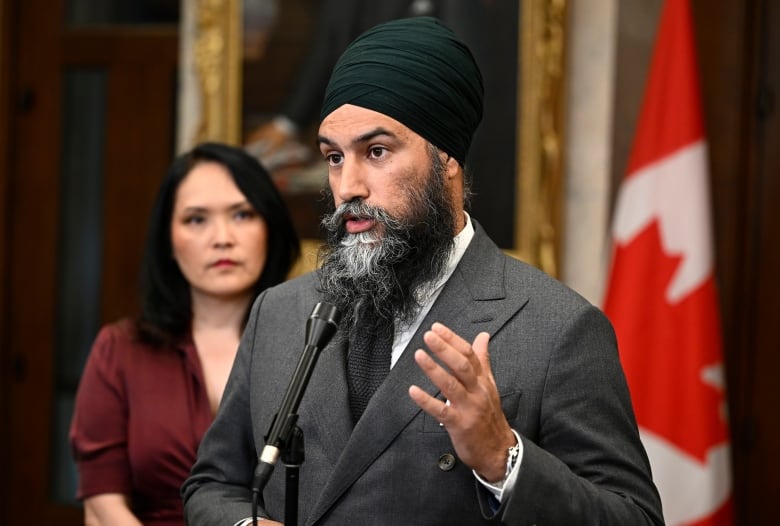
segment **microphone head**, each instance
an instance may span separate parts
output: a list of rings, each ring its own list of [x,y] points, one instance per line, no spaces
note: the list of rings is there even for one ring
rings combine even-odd
[[[334,305],[324,302],[320,302],[315,305],[307,321],[306,330],[306,345],[315,347],[321,349],[326,346],[337,330],[341,317],[341,315]]]

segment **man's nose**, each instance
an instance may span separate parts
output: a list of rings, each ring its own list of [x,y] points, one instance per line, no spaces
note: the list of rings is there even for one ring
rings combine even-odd
[[[358,161],[345,159],[343,164],[337,175],[331,179],[333,185],[332,190],[341,202],[347,202],[357,198],[367,199],[369,193],[367,182],[367,175],[364,169]]]

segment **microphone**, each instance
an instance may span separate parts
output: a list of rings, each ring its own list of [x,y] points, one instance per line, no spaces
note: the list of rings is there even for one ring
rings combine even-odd
[[[336,307],[328,303],[321,302],[316,304],[306,323],[306,331],[305,346],[278,411],[275,415],[265,439],[266,444],[261,453],[253,478],[252,489],[256,496],[263,490],[271,475],[280,455],[280,450],[289,443],[298,418],[297,410],[321,350],[326,346],[337,330],[341,316]]]

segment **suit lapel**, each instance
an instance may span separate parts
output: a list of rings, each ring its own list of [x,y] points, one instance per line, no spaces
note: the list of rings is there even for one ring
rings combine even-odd
[[[349,408],[347,385],[345,371],[346,341],[342,341],[340,330],[333,340],[323,351],[319,359],[316,371],[312,376],[307,394],[309,405],[307,412],[307,418],[312,418],[320,433],[323,438],[323,447],[331,463],[336,464],[352,432],[351,415]]]
[[[476,224],[477,232],[458,266],[398,361],[371,400],[362,417],[351,433],[346,429],[347,439],[333,472],[314,507],[308,523],[315,523],[359,477],[394,440],[421,410],[408,396],[409,385],[417,385],[433,396],[438,395],[438,390],[417,366],[413,358],[414,351],[424,347],[423,335],[435,321],[442,322],[466,340],[472,341],[477,334],[484,331],[492,335],[523,306],[528,299],[517,294],[507,295],[504,283],[505,257]],[[338,374],[334,369],[330,374],[338,375],[338,385],[345,393],[339,395],[339,419],[348,423],[350,418],[346,398],[346,385],[342,353],[342,361]],[[333,383],[321,387],[329,396],[319,396],[320,400],[331,398],[326,404],[332,404]],[[339,427],[338,437],[328,448],[337,448],[345,437],[343,428]],[[333,408],[320,407],[314,410],[324,415],[333,415]],[[333,426],[333,422],[327,421],[323,425]]]
[[[352,431],[351,418],[349,411],[344,362],[346,344],[341,336],[346,332],[342,326],[333,337],[330,342],[320,353],[299,409],[299,424],[303,427],[307,421],[311,426],[315,427],[323,440],[323,447],[330,462],[335,465]],[[315,272],[309,275],[310,284],[303,287],[299,299],[299,309],[308,315],[315,304],[323,299],[318,291],[319,280]]]

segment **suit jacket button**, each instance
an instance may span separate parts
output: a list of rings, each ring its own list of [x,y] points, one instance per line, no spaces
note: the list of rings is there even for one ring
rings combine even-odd
[[[443,471],[449,471],[453,469],[455,465],[456,461],[455,456],[449,453],[447,453],[440,456],[438,460],[438,467]]]

